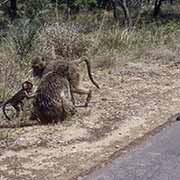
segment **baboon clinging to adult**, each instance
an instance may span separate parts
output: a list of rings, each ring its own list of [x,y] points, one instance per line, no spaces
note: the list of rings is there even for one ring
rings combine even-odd
[[[47,62],[43,57],[37,56],[32,61],[32,68],[33,76],[36,77],[41,78],[46,74],[49,72],[57,71],[60,66],[65,65],[68,67],[67,70],[67,78],[70,84],[70,87],[72,96],[73,104],[74,102],[73,93],[79,94],[83,94],[87,95],[86,101],[84,105],[82,106],[87,107],[89,102],[91,98],[92,91],[90,89],[86,89],[80,86],[80,71],[78,67],[78,66],[81,62],[85,62],[87,67],[88,73],[88,75],[92,83],[98,88],[99,88],[99,86],[94,80],[92,77],[90,64],[88,60],[85,58],[68,62],[66,61],[59,60]]]
[[[32,92],[33,84],[31,82],[27,81],[26,81],[22,83],[22,87],[21,90],[20,90],[13,96],[9,99],[3,103],[2,102],[2,106],[3,112],[5,116],[8,120],[11,120],[7,114],[6,111],[6,107],[9,103],[16,111],[16,117],[18,117],[21,110],[23,111],[23,101],[25,98],[29,99],[34,97],[35,96],[31,94]]]
[[[62,121],[68,116],[72,116],[75,112],[75,108],[71,100],[70,83],[68,79],[68,70],[69,66],[66,64],[61,64],[56,71],[50,72],[43,76],[39,85],[36,92],[36,95],[33,102],[33,106],[32,117],[34,117],[29,119],[39,119],[41,123],[49,123]]]

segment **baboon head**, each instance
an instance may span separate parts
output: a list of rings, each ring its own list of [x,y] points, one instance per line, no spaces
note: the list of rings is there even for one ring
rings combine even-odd
[[[32,71],[34,77],[42,78],[44,70],[46,67],[46,63],[44,57],[38,56],[37,56],[33,58],[31,63]]]
[[[32,92],[33,85],[30,81],[26,81],[22,83],[22,89],[29,93]]]

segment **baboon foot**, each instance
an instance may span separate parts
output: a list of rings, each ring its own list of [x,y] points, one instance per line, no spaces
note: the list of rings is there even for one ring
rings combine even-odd
[[[66,108],[66,110],[65,110],[67,114],[73,116],[77,111],[74,106],[72,107]]]
[[[180,121],[180,116],[177,116],[176,121]]]
[[[63,104],[63,108],[65,112],[67,115],[71,115],[71,116],[75,114],[77,111],[75,108],[75,106],[68,102],[68,101],[64,99],[62,100]]]
[[[86,99],[86,101],[84,105],[84,107],[88,107],[88,105],[92,97],[92,92],[93,91],[89,90],[89,93]]]
[[[29,118],[29,119],[35,121],[33,120],[38,120],[37,115],[36,117],[35,113],[31,112],[31,114]]]

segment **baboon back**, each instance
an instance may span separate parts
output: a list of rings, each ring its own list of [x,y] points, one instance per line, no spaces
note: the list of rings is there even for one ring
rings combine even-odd
[[[66,114],[64,110],[62,100],[62,96],[65,96],[66,99],[70,101],[71,100],[70,93],[70,89],[68,80],[62,77],[61,77],[56,73],[50,73],[46,75],[45,76],[42,80],[37,90],[36,95],[36,96],[33,103],[34,111],[34,112],[38,118],[39,118],[42,123],[51,123],[52,121],[56,122],[59,121],[63,121],[66,116]]]

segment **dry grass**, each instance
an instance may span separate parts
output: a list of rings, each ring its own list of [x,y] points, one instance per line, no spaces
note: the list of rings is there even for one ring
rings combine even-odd
[[[17,36],[19,27],[14,27],[11,32],[9,32],[7,36],[1,40],[0,49],[0,101],[5,99],[19,89],[22,82],[27,79],[31,79],[30,64],[31,57],[35,55],[40,54],[51,56],[51,51],[52,45],[55,46],[56,53],[66,59],[75,59],[85,55],[91,60],[94,68],[103,70],[109,73],[113,72],[114,68],[119,69],[119,67],[126,66],[130,62],[143,62],[148,56],[148,60],[153,62],[155,60],[167,64],[170,62],[179,61],[180,37],[180,23],[172,19],[166,23],[162,22],[152,22],[148,24],[144,24],[140,29],[137,28],[130,32],[123,28],[120,28],[118,24],[111,20],[113,15],[108,12],[103,12],[94,16],[91,13],[90,16],[85,15],[81,15],[71,22],[66,23],[62,22],[43,25],[40,30],[37,30],[36,38],[32,43],[32,47],[25,56],[20,58],[19,53],[20,44],[26,43],[31,31],[27,28],[34,29],[28,25],[22,27],[25,29],[21,31],[21,35]]]
[[[10,44],[9,46],[5,46],[0,49],[0,90],[0,95],[1,99],[3,99],[7,96],[11,95],[21,87],[21,83],[26,79],[30,79],[30,77],[29,68],[27,67],[22,68],[18,62],[17,61],[15,52],[11,46]]]
[[[52,46],[56,47],[55,48],[55,51],[58,56],[60,56],[65,59],[69,58],[74,59],[79,57],[85,54],[87,49],[90,45],[90,40],[86,38],[83,34],[79,32],[78,26],[71,24],[59,23],[55,23],[50,25],[45,25],[43,29],[38,33],[38,38],[36,42],[37,44],[38,50],[37,48],[37,53],[49,56],[51,56]]]
[[[179,31],[180,23],[172,20],[166,23],[162,22],[154,22],[144,25],[144,27],[130,32],[125,29],[121,28],[114,22],[109,20],[112,18],[112,14],[104,12],[98,15],[91,17],[84,15],[77,17],[75,21],[66,23],[63,22],[59,23],[48,24],[42,26],[40,30],[37,30],[35,41],[32,42],[32,48],[28,50],[27,56],[21,57],[19,55],[19,51],[22,44],[26,44],[29,35],[31,35],[31,29],[27,22],[23,27],[25,29],[20,31],[21,35],[17,36],[19,27],[13,27],[10,33],[8,33],[7,37],[2,39],[0,50],[0,99],[3,99],[12,94],[20,87],[21,82],[27,79],[31,79],[29,62],[32,56],[40,54],[51,56],[51,50],[52,46],[55,46],[55,50],[58,55],[65,59],[75,59],[85,55],[90,59],[94,67],[108,70],[117,65],[123,65],[130,59],[136,61],[140,61],[143,52],[156,48],[161,47],[162,50],[155,55],[159,60],[163,59],[162,57],[166,56],[168,61],[170,59],[174,59],[178,60],[179,53],[179,47],[180,33]],[[94,23],[94,18],[96,18],[95,25],[96,23],[96,28],[92,28],[91,31],[85,33],[83,29],[89,27],[92,20]],[[171,51],[176,51],[176,55],[172,55]],[[79,18],[82,20],[80,25]],[[172,56],[169,59],[167,56]],[[164,47],[167,50],[163,50]]]

